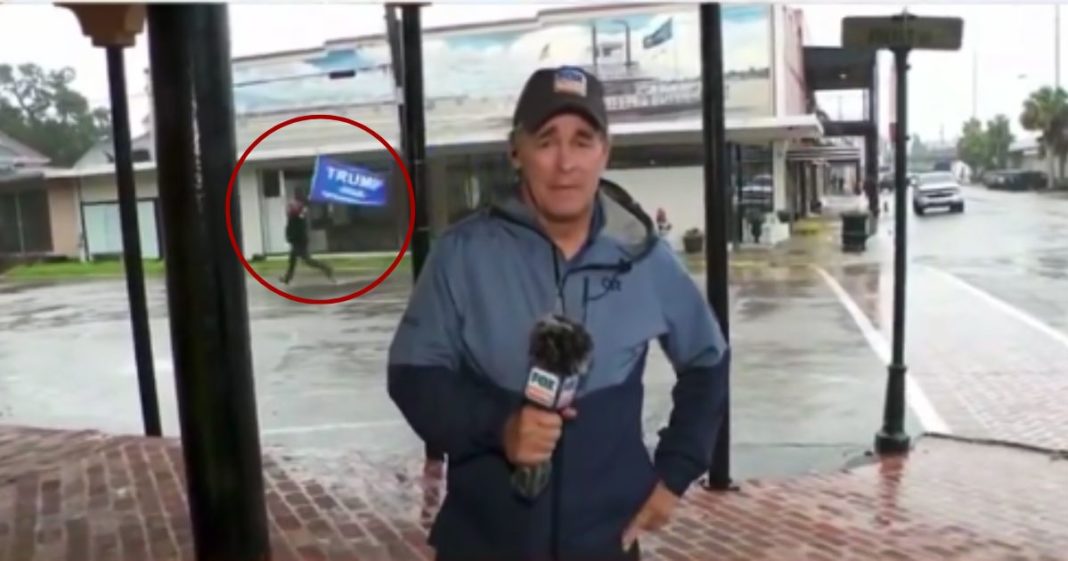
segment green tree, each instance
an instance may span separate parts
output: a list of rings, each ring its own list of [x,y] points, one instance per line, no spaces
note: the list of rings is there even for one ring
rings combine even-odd
[[[36,64],[28,63],[16,66],[0,63],[0,130],[51,158],[53,165],[70,166],[94,144],[109,135],[111,130],[109,112],[106,108],[91,108],[86,98],[69,86],[76,76],[73,69],[65,67],[58,70],[46,71]]]
[[[989,145],[989,139],[980,120],[973,118],[964,123],[961,136],[957,144],[958,158],[966,164],[976,173],[989,169],[991,164],[991,151]]]
[[[1011,125],[1008,116],[1000,114],[986,124],[986,137],[987,163],[997,169],[1004,169],[1008,167],[1009,151],[1015,138],[1011,131]]]
[[[1068,92],[1061,88],[1053,88],[1047,86],[1033,92],[1025,102],[1023,111],[1020,117],[1020,123],[1025,130],[1038,132],[1040,153],[1041,157],[1055,157],[1057,162],[1057,177],[1063,177],[1066,157],[1068,159],[1068,133],[1065,129],[1068,124]]]

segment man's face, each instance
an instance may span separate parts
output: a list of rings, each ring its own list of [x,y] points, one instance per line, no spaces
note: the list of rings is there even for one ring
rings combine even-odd
[[[513,147],[513,164],[519,168],[538,212],[546,219],[554,221],[568,221],[585,217],[592,205],[599,182],[608,160],[610,149],[605,135],[581,116],[565,113],[550,119],[534,132],[520,131],[515,137]]]

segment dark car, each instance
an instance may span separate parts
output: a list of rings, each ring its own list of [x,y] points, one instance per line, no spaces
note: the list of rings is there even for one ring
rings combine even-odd
[[[998,170],[986,172],[983,176],[984,183],[988,188],[1000,190],[1021,191],[1043,189],[1048,186],[1048,177],[1044,172],[1021,170]]]

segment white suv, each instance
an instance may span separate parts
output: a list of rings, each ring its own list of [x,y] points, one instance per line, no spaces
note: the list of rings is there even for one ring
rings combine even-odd
[[[919,174],[912,195],[914,213],[921,216],[930,208],[947,208],[950,212],[963,213],[965,205],[961,188],[955,176],[949,172],[932,172]]]

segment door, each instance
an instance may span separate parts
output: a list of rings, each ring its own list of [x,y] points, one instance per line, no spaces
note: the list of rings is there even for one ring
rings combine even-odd
[[[285,236],[285,213],[286,199],[281,195],[280,172],[276,170],[264,170],[259,173],[261,195],[260,199],[261,209],[261,226],[263,230],[264,254],[270,254],[287,253],[289,249]]]

